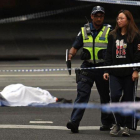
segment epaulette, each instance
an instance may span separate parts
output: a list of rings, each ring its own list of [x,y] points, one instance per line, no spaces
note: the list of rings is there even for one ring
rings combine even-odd
[[[106,26],[110,28],[111,28],[113,27],[109,24],[104,24],[104,26]]]

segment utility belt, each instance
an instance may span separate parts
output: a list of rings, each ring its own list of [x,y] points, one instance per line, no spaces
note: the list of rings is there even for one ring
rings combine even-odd
[[[79,69],[75,69],[76,79],[76,83],[77,83],[81,80],[85,80],[83,79],[79,76],[82,75],[89,77],[89,78],[93,76],[92,74],[84,70]],[[85,82],[87,81],[83,81]]]
[[[95,63],[94,62],[93,60],[85,60],[88,62],[93,64],[97,64],[100,63],[98,64],[103,63],[104,63],[104,60],[102,59],[98,59],[100,60],[94,60],[97,62]]]
[[[98,66],[103,66],[104,62],[95,63],[91,60],[85,60],[86,63],[90,64],[95,67]]]

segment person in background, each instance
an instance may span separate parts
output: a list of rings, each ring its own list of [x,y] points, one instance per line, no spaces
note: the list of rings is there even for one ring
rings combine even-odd
[[[135,23],[132,15],[130,11],[126,10],[120,10],[118,14],[116,21],[116,26],[114,30],[110,32],[108,41],[108,45],[105,60],[105,64],[106,66],[113,65],[125,64],[134,63],[140,62],[140,52],[138,49],[138,45],[140,42],[140,34],[138,29]],[[111,97],[111,101],[112,103],[117,102],[134,102],[135,100],[135,95],[136,89],[134,88],[135,84],[137,85],[138,76],[139,68],[135,67],[135,68],[128,67],[130,68],[117,68],[109,69],[105,70],[103,77],[106,81],[107,80],[109,79],[110,83]],[[122,134],[122,136],[130,136],[130,129],[136,130],[136,120],[135,116],[121,116],[121,114],[115,113],[113,113],[114,119],[114,124],[112,128],[111,127],[110,135],[113,136],[117,136],[121,130],[121,127],[123,127]]]

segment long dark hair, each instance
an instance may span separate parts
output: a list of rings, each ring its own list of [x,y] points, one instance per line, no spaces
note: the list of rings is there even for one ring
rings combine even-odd
[[[127,41],[128,43],[132,43],[134,39],[137,34],[140,34],[139,30],[135,23],[134,19],[130,11],[126,10],[120,10],[118,14],[119,15],[121,13],[123,13],[126,17],[128,21],[128,24],[126,30],[127,37]],[[116,21],[116,26],[112,33],[114,34],[115,33],[116,34],[120,29],[120,27],[119,27],[117,22]]]

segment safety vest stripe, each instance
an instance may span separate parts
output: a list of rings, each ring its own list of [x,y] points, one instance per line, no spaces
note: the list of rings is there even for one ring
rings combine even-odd
[[[95,41],[95,47],[102,47],[106,48],[107,47],[107,43],[96,43]]]
[[[84,47],[93,47],[93,43],[84,43]]]
[[[95,47],[107,48],[105,47],[107,47],[107,43],[95,43]],[[84,43],[84,47],[93,47],[93,43]]]
[[[104,38],[105,38],[106,34],[108,30],[108,27],[106,25],[102,35],[100,36]]]

